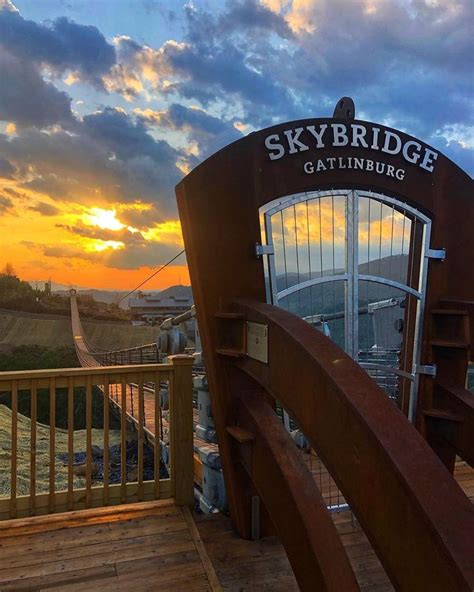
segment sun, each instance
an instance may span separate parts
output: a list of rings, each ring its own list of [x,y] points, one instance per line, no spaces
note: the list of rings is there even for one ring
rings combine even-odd
[[[117,213],[115,209],[108,210],[96,207],[92,207],[88,213],[84,215],[84,221],[88,224],[102,229],[106,229],[116,231],[123,229],[126,226],[120,222],[117,217]]]

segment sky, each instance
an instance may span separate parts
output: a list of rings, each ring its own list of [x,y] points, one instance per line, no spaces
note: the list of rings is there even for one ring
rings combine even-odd
[[[0,0],[0,268],[10,261],[20,277],[33,281],[49,279],[68,285],[130,290],[184,248],[173,188],[185,174],[217,150],[248,133],[284,121],[308,117],[330,117],[338,98],[349,95],[355,100],[357,117],[395,127],[432,144],[472,175],[474,171],[474,0],[198,0],[191,2],[171,0]],[[176,283],[189,283],[184,255],[146,286],[157,289]]]

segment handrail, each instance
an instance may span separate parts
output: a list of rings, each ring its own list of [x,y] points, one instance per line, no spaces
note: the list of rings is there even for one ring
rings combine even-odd
[[[80,367],[53,369],[45,369],[21,371],[12,371],[0,372],[0,392],[2,383],[5,381],[37,378],[69,376],[101,376],[105,374],[112,375],[121,375],[124,371],[129,373],[144,372],[151,372],[155,371],[158,365],[160,371],[168,371],[173,369],[173,364],[169,363],[161,364],[150,364],[127,366],[100,366],[92,368],[84,368]]]
[[[400,590],[472,590],[474,586],[474,564],[472,560],[474,533],[474,510],[471,503],[421,436],[364,371],[334,343],[299,318],[279,308],[253,301],[234,302],[230,310],[242,319],[268,325],[269,364],[264,364],[243,354],[229,359],[228,363],[254,379],[258,385],[280,402],[295,419],[327,467],[359,520],[396,588]],[[437,485],[438,491],[433,495],[433,484]]]
[[[153,499],[174,498],[177,505],[191,505],[193,501],[192,365],[192,356],[170,356],[170,363],[113,367],[78,368],[11,372],[0,373],[0,394],[9,393],[11,412],[10,491],[8,497],[0,498],[0,519],[28,516]],[[165,381],[169,385],[169,440],[161,443],[158,436],[161,432],[160,387]],[[74,407],[80,397],[85,405],[85,425],[80,439],[75,427]],[[25,441],[29,447],[29,461],[23,472],[28,474],[26,481],[16,476],[24,457],[19,456],[20,443],[24,451]],[[103,400],[103,412],[98,429],[93,427],[93,403]],[[112,405],[116,408],[120,421],[118,430],[110,430],[110,413]],[[136,434],[130,441],[129,412],[135,401],[138,411],[133,417]],[[65,409],[66,429],[58,429],[56,421],[57,409]],[[20,421],[20,402],[30,408],[31,422]],[[49,408],[48,420],[38,424],[38,412],[41,403]],[[169,447],[170,463],[166,468],[161,459],[161,446]],[[43,487],[39,484],[38,469],[48,467],[48,474],[43,476]],[[37,447],[40,438],[49,442],[49,453]],[[127,457],[127,449],[132,449],[135,461]],[[168,473],[168,477],[160,478],[160,470]]]
[[[336,528],[326,508],[326,504],[299,451],[290,441],[287,433],[273,408],[250,383],[247,376],[239,375],[232,382],[238,404],[235,411],[235,419],[240,427],[227,429],[233,438],[234,455],[240,462],[258,493],[284,546],[301,590],[324,590],[328,592],[354,592],[360,589]]]

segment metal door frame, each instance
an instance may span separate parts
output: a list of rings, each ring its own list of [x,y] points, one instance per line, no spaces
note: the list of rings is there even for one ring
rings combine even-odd
[[[412,373],[399,369],[366,363],[360,364],[366,369],[389,371],[411,381],[408,417],[413,422],[415,421],[421,349],[421,341],[427,281],[428,261],[431,232],[431,219],[417,209],[395,198],[376,192],[352,189],[313,191],[290,195],[271,202],[261,208],[260,213],[263,217],[263,228],[265,240],[265,248],[262,254],[266,257],[268,278],[267,293],[267,301],[275,305],[283,298],[306,288],[313,286],[336,281],[344,281],[345,291],[345,351],[358,362],[359,339],[358,334],[358,297],[359,281],[373,282],[393,287],[416,298],[417,306],[413,335],[413,353],[411,367]],[[346,269],[344,274],[316,277],[296,284],[279,292],[277,288],[277,278],[273,238],[272,215],[303,202],[308,202],[326,197],[346,197],[345,219]],[[412,221],[421,222],[423,231],[419,256],[420,264],[417,289],[390,279],[370,274],[359,274],[358,236],[359,232],[359,201],[361,197],[389,205]]]

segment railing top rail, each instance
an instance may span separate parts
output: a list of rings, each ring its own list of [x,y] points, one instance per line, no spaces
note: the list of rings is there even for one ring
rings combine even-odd
[[[80,367],[55,369],[37,370],[29,370],[6,372],[0,372],[0,381],[22,379],[29,379],[85,375],[87,376],[106,375],[118,375],[130,373],[169,371],[174,370],[175,364],[138,364],[136,365],[87,367],[87,368]]]

